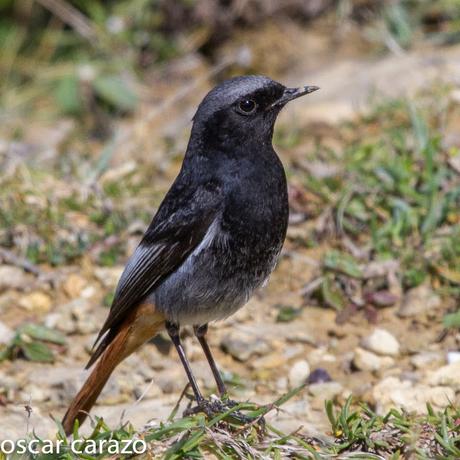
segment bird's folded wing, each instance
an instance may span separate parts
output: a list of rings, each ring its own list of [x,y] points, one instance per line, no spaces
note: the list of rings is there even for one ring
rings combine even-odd
[[[118,284],[108,318],[101,329],[95,344],[96,345],[104,335],[110,336],[110,330],[115,329],[125,318],[130,309],[138,305],[166,277],[180,267],[189,254],[200,244],[217,215],[220,204],[220,197],[219,188],[197,188],[193,193],[184,193],[175,198],[168,194],[146,232],[142,240],[127,264]],[[93,363],[99,354],[96,350],[88,366]]]

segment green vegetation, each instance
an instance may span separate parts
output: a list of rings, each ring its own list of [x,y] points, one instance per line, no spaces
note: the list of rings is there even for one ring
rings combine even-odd
[[[201,414],[176,418],[175,410],[167,421],[154,426],[141,433],[136,433],[129,424],[114,430],[109,428],[102,419],[94,420],[92,433],[86,437],[81,435],[76,424],[73,434],[74,439],[82,439],[79,449],[88,452],[77,456],[71,452],[70,443],[60,428],[56,439],[61,441],[63,448],[60,455],[46,454],[36,455],[34,460],[71,460],[75,458],[96,459],[108,458],[112,455],[106,451],[96,453],[91,450],[103,440],[130,441],[138,439],[146,443],[149,452],[139,455],[121,455],[116,458],[161,458],[172,460],[188,458],[200,459],[210,455],[219,460],[241,459],[288,458],[317,460],[335,458],[378,460],[383,459],[400,460],[410,458],[424,459],[454,460],[460,457],[460,411],[452,406],[437,414],[428,405],[428,414],[424,416],[414,416],[394,409],[381,417],[364,404],[353,408],[351,397],[340,407],[335,406],[332,401],[326,401],[326,409],[331,425],[331,435],[322,438],[306,437],[296,432],[284,433],[262,419],[268,413],[279,408],[304,388],[300,387],[285,395],[270,405],[260,407],[251,403],[242,403],[210,419]],[[243,414],[253,421],[244,421],[236,414]]]
[[[8,344],[4,345],[0,345],[0,362],[6,359],[14,359],[21,356],[31,361],[42,362],[54,362],[54,355],[50,345],[61,346],[65,345],[66,341],[65,337],[57,331],[46,327],[31,323],[26,323],[18,328],[14,336]]]
[[[322,235],[313,229],[307,240],[319,243],[327,239],[335,248],[326,252],[323,261],[323,280],[315,291],[327,305],[342,311],[351,302],[350,298],[360,292],[363,297],[371,298],[375,292],[387,292],[390,288],[384,271],[373,275],[367,270],[371,263],[384,265],[386,261],[395,261],[404,291],[428,281],[441,292],[458,298],[460,294],[460,260],[459,229],[460,189],[459,174],[453,160],[460,158],[460,151],[455,148],[445,148],[437,127],[446,113],[432,114],[415,108],[414,102],[394,101],[377,107],[369,116],[343,129],[350,138],[343,150],[334,151],[320,148],[311,154],[311,160],[321,158],[333,172],[330,176],[317,178],[313,175],[305,175],[304,183],[307,190],[315,196],[313,214],[318,217],[325,209],[330,211],[332,240],[329,233]],[[446,321],[448,325],[458,324],[458,317],[450,315]],[[442,95],[425,98],[425,103],[436,97],[447,97]],[[455,116],[452,107],[447,109],[448,114]]]

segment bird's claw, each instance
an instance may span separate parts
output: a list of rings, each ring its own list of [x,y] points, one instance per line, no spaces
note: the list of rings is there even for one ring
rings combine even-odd
[[[221,400],[217,399],[207,400],[204,399],[198,402],[196,406],[186,409],[184,413],[184,416],[194,415],[201,412],[206,414],[207,418],[213,418],[228,411],[239,404],[235,401],[228,399]],[[254,422],[254,418],[243,414],[238,410],[228,413],[228,418],[245,425]],[[262,416],[262,418],[257,422],[263,425],[265,424]]]

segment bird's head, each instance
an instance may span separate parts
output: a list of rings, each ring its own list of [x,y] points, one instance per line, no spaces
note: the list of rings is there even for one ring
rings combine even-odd
[[[218,145],[224,143],[243,142],[249,139],[264,143],[271,142],[275,120],[280,111],[288,102],[317,90],[317,86],[305,86],[298,88],[288,88],[279,83],[264,76],[241,76],[224,81],[218,85],[207,94],[199,106],[194,118],[194,124],[192,136],[196,135],[206,142]]]

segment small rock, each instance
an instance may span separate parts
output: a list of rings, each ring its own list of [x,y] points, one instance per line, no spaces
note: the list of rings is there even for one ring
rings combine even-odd
[[[325,382],[323,383],[318,383],[310,385],[308,388],[310,394],[315,397],[323,400],[332,399],[338,395],[343,391],[343,387],[340,383],[336,382]]]
[[[410,361],[413,366],[417,369],[424,370],[428,368],[438,366],[444,364],[444,359],[442,353],[434,351],[428,351],[419,353],[411,357]]]
[[[49,328],[52,329],[56,328],[57,325],[61,317],[62,316],[58,313],[51,313],[47,315],[44,320],[44,325]]]
[[[258,358],[251,362],[250,367],[256,370],[264,369],[266,370],[279,368],[284,365],[286,361],[285,358],[278,353],[271,353],[271,354]]]
[[[63,289],[67,295],[71,298],[75,298],[80,296],[82,291],[88,283],[88,281],[79,275],[74,273],[69,275],[63,284]]]
[[[310,368],[309,363],[305,360],[296,361],[289,371],[288,378],[291,388],[297,387],[305,383],[310,374]]]
[[[448,352],[447,355],[447,360],[448,364],[452,364],[455,363],[460,362],[460,352]]]
[[[279,348],[283,348],[283,357],[284,357],[286,361],[288,361],[300,355],[304,352],[304,348],[302,345],[286,346],[284,345],[286,344],[282,344],[281,347],[276,347]]]
[[[404,297],[397,315],[401,317],[411,317],[416,316],[437,308],[441,305],[441,298],[427,284],[423,284],[408,291]]]
[[[394,363],[394,359],[388,356],[379,356],[369,351],[362,349],[364,348],[357,347],[354,352],[353,365],[359,370],[375,372],[376,371],[393,366],[395,362]]]
[[[288,386],[288,379],[285,377],[280,377],[276,382],[276,387],[277,391],[281,392],[285,392],[287,390]]]
[[[270,348],[266,342],[259,338],[242,333],[238,331],[233,331],[222,338],[221,347],[223,351],[229,354],[239,361],[247,361],[251,356],[267,354],[270,350]]]
[[[370,292],[365,296],[365,300],[370,303],[377,307],[389,307],[394,305],[398,300],[398,296],[387,290],[380,290],[382,291]]]
[[[117,266],[115,267],[97,267],[94,272],[95,276],[101,283],[105,288],[111,289],[115,288],[118,282],[123,271],[123,266]]]
[[[164,371],[158,372],[156,377],[155,382],[164,394],[168,394],[182,391],[185,386],[187,381],[183,374],[183,371],[179,368],[171,368]]]
[[[4,390],[16,389],[19,388],[20,384],[17,379],[4,373],[0,371],[0,393]]]
[[[372,395],[377,405],[377,412],[381,414],[386,413],[390,408],[395,407],[404,409],[410,412],[415,412],[419,414],[425,414],[427,411],[426,404],[429,403],[436,409],[444,409],[449,402],[455,400],[455,393],[452,388],[439,386],[433,387],[421,384],[415,384],[407,380],[402,381],[395,377],[387,377],[374,386]]]
[[[312,365],[317,365],[321,363],[327,362],[332,363],[337,361],[337,360],[336,356],[328,352],[326,348],[325,348],[320,347],[313,350],[309,353],[308,354],[308,362]]]
[[[296,342],[315,346],[316,345],[316,341],[313,336],[306,332],[302,331],[296,331],[286,337],[286,341],[295,343]]]
[[[322,368],[318,368],[311,372],[307,380],[307,384],[312,384],[323,383],[332,381],[332,379],[328,372],[324,369]]]
[[[49,311],[51,307],[51,298],[46,294],[40,291],[35,291],[22,297],[19,302],[20,306],[30,311],[38,313],[45,313]]]
[[[100,324],[97,323],[92,317],[88,316],[85,317],[80,319],[79,319],[76,324],[75,331],[80,334],[84,335],[89,334],[96,332],[100,329]]]
[[[20,289],[28,285],[29,278],[23,270],[17,267],[8,265],[0,265],[0,292],[7,289]]]
[[[93,285],[88,285],[90,286],[86,286],[81,292],[81,297],[87,299],[89,299],[93,297],[97,294],[97,288]]]
[[[384,329],[376,328],[370,335],[363,339],[361,343],[362,347],[377,354],[382,355],[386,355],[395,356],[399,354],[400,347],[399,343],[395,337],[391,333]]]
[[[90,313],[91,304],[87,299],[78,298],[63,305],[58,306],[57,311],[46,316],[45,321],[45,325],[48,327],[55,328],[64,333],[72,333],[79,332],[83,334],[95,332],[99,326],[95,324],[95,320]]]
[[[120,379],[122,384],[122,377],[113,378],[109,380],[103,389],[98,399],[98,403],[102,405],[115,405],[131,401],[131,394],[123,391],[120,384]]]
[[[8,327],[7,325],[0,321],[0,344],[8,344],[13,338],[15,334],[13,330]]]
[[[431,373],[428,379],[428,383],[433,386],[437,385],[448,386],[457,391],[460,391],[460,362],[454,362],[454,363],[446,365],[442,367]]]
[[[20,398],[23,402],[27,402],[27,404],[30,400],[32,404],[45,401],[49,399],[49,395],[50,391],[46,391],[46,387],[36,386],[38,385],[28,384],[20,393]]]

